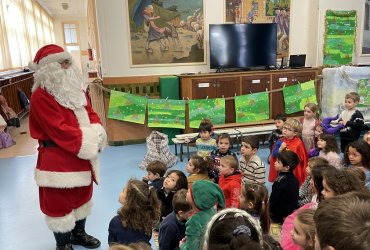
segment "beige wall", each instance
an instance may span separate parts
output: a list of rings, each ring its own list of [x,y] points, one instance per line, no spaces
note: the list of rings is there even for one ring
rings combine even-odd
[[[129,57],[128,28],[127,18],[126,1],[118,0],[96,0],[97,5],[98,29],[101,48],[102,68],[103,76],[121,76],[171,74],[178,74],[188,72],[210,72],[209,63],[208,47],[205,47],[207,58],[207,65],[181,66],[177,65],[171,66],[143,67],[137,68],[130,67]],[[291,0],[291,25],[290,48],[290,54],[307,54],[307,66],[314,66],[321,65],[322,59],[324,14],[326,9],[358,9],[358,17],[362,23],[363,16],[364,0]],[[205,43],[208,44],[208,25],[212,23],[224,23],[224,0],[204,0],[205,8]],[[360,58],[369,64],[370,58]],[[357,37],[357,47],[361,41]],[[358,28],[359,32],[362,27],[359,23]],[[356,56],[355,60],[359,60]]]
[[[57,18],[53,18],[53,23],[55,36],[55,40],[56,44],[63,46],[64,45],[63,41],[63,37],[62,22],[66,22],[71,21],[78,22],[79,26],[80,34],[80,42],[81,50],[87,50],[88,46],[88,35],[87,30],[88,32],[87,23],[87,18],[71,18],[67,19]]]

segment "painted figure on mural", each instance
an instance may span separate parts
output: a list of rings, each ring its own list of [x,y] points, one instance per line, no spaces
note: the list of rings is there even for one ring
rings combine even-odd
[[[279,40],[279,48],[284,51],[289,49],[289,34],[290,18],[289,14],[290,12],[289,8],[285,8],[281,10],[282,28],[283,28],[281,37]]]
[[[159,43],[161,51],[162,50],[168,50],[168,48],[163,41],[166,37],[164,33],[167,31],[169,34],[170,30],[167,27],[161,28],[156,25],[154,21],[160,18],[160,16],[156,16],[154,12],[154,9],[152,5],[146,5],[143,11],[143,16],[145,20],[144,25],[145,29],[148,33],[147,41],[146,46],[145,48],[148,53],[152,53],[154,51],[149,46],[151,42],[155,41]]]

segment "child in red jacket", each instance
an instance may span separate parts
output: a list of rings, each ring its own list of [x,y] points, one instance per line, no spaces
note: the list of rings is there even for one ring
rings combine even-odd
[[[242,175],[239,171],[238,161],[234,156],[228,155],[221,158],[220,170],[220,174],[219,185],[223,192],[225,197],[226,203],[226,207],[228,208],[232,207],[236,208],[240,208],[240,204],[241,184]]]

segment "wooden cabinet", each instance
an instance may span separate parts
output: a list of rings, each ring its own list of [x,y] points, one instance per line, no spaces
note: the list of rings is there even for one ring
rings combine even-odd
[[[284,104],[282,91],[278,91],[284,86],[288,86],[307,81],[316,79],[319,71],[317,68],[305,68],[307,69],[260,71],[253,71],[226,73],[194,74],[196,75],[180,75],[181,95],[184,99],[200,99],[222,97],[233,97],[237,95],[242,95],[252,93],[256,93],[268,90],[270,99],[270,120],[278,113],[284,113]],[[234,99],[226,100],[226,125],[229,124],[232,126],[237,125],[235,122],[235,110]],[[189,125],[187,117],[185,132],[190,132]],[[318,86],[315,82],[318,100],[319,96]],[[294,113],[293,116],[298,116],[304,113]]]
[[[271,88],[272,92],[270,96],[270,116],[272,120],[277,114],[284,114],[285,110],[283,96],[283,91],[278,91],[274,92],[274,90],[280,89],[285,86],[289,86],[309,81],[310,80],[315,80],[317,73],[313,71],[307,71],[309,72],[302,71],[304,72],[283,72],[276,74],[272,75]],[[288,115],[289,116],[303,116],[303,111]]]
[[[225,77],[223,78],[209,78],[193,79],[191,82],[192,90],[192,94],[191,98],[194,99],[219,98],[217,97],[232,97],[236,95],[240,95],[240,77]],[[233,100],[226,100],[225,105],[226,112],[225,123],[231,123],[235,122],[235,106]]]

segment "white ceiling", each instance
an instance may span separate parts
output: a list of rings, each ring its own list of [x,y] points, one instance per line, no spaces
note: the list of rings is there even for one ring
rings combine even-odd
[[[87,17],[87,0],[37,0],[49,13],[51,15],[55,18],[63,18],[82,17]],[[68,9],[64,10],[62,7],[62,3],[67,3],[68,5]]]

